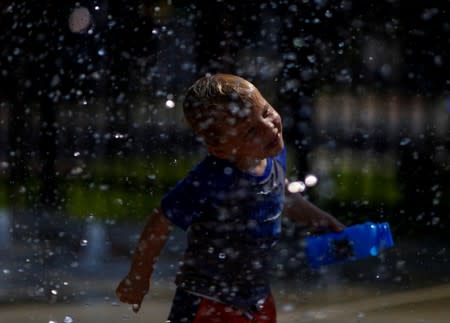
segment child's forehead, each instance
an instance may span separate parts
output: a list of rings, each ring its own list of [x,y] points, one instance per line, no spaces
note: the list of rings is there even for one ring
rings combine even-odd
[[[234,129],[238,128],[243,127],[251,123],[254,117],[254,115],[249,108],[245,113],[240,112],[238,113],[232,113],[227,111],[223,111],[219,116],[218,114],[214,120],[214,126],[221,130],[221,132],[226,131],[230,129]]]
[[[264,99],[259,99],[256,97],[252,96],[239,102],[235,101],[228,102],[217,106],[218,111],[217,111],[221,118],[232,119],[236,119],[237,121],[241,121],[251,119],[254,115],[257,106],[261,105]]]

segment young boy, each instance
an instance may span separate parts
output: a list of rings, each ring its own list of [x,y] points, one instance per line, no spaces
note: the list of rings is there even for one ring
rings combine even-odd
[[[164,245],[172,224],[187,231],[187,247],[176,278],[177,288],[169,316],[168,322],[193,322],[197,323],[222,322],[276,322],[274,301],[271,294],[268,275],[272,250],[280,236],[282,212],[291,218],[312,228],[339,231],[345,227],[333,217],[307,201],[298,193],[285,192],[286,151],[283,142],[281,117],[250,82],[234,75],[218,74],[201,78],[188,90],[183,106],[185,117],[195,133],[204,143],[209,153],[189,174],[164,196],[160,208],[154,211],[140,237],[129,273],[118,286],[116,292],[122,302],[133,304],[133,311],[138,312],[144,296],[148,291],[154,263]]]

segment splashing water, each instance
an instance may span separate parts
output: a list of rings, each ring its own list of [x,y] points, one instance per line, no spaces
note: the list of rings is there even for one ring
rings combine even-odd
[[[304,181],[306,186],[311,187],[316,185],[318,181],[317,177],[315,175],[311,174],[305,177],[305,181]]]
[[[404,138],[400,141],[400,145],[403,146],[405,146],[411,143],[411,139],[409,138]]]
[[[304,191],[306,187],[304,182],[300,181],[295,181],[290,183],[289,183],[288,187],[288,191],[292,193],[304,192],[302,191]]]

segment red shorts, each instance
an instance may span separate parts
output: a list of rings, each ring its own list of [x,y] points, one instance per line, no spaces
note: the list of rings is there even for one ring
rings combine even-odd
[[[251,322],[256,323],[276,323],[276,312],[274,300],[271,294],[267,296],[263,303],[253,310],[244,312],[229,305],[218,302],[188,293],[178,288],[177,290],[167,322],[176,323],[182,322],[191,323],[247,323]]]

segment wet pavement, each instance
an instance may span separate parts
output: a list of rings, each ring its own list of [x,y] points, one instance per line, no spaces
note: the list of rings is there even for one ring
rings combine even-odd
[[[134,314],[128,305],[118,303],[114,294],[115,286],[127,271],[129,264],[129,252],[137,239],[138,227],[134,226],[127,230],[123,227],[116,228],[117,232],[94,227],[94,232],[100,242],[105,240],[104,245],[93,246],[93,238],[87,239],[83,229],[62,244],[50,239],[30,239],[16,238],[8,248],[0,249],[0,323],[13,323],[40,322],[49,323],[98,322],[165,322],[175,288],[173,282],[183,244],[182,236],[175,234],[169,241],[155,269],[150,292],[145,301],[139,314]],[[423,241],[397,241],[394,247],[379,257],[337,266],[330,266],[319,271],[311,271],[305,265],[301,253],[295,252],[295,243],[286,241],[280,245],[274,273],[273,293],[276,300],[278,312],[278,322],[285,323],[313,322],[336,323],[450,323],[450,250],[448,242],[430,238]]]
[[[279,290],[275,287],[274,292],[276,296],[278,311],[278,323],[307,323],[311,322],[336,323],[348,322],[373,323],[448,323],[450,319],[450,285],[444,285],[402,292],[374,295],[371,291],[355,290],[355,299],[343,301],[336,292],[332,296],[319,293],[312,295],[314,300],[301,302],[295,301],[298,295],[286,294],[281,295]],[[170,291],[162,291],[157,289],[147,298],[138,314],[133,313],[130,306],[118,303],[109,297],[89,299],[88,297],[82,301],[65,304],[57,303],[53,304],[35,303],[4,305],[0,307],[1,314],[0,322],[11,323],[40,322],[59,323],[84,322],[88,323],[101,322],[115,323],[124,322],[165,322],[170,305]]]

